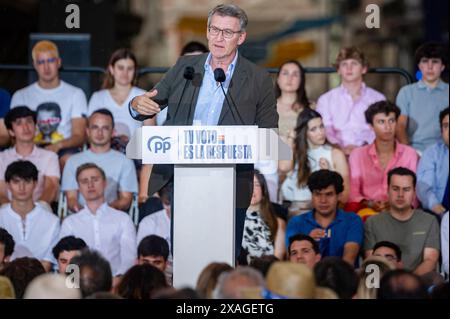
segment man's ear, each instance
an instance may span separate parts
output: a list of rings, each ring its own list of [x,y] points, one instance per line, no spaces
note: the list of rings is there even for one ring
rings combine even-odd
[[[11,137],[15,137],[14,131],[11,129],[6,130],[8,131],[8,132]]]
[[[240,45],[245,42],[247,34],[245,31],[243,32],[239,35],[238,44],[239,45]]]
[[[10,262],[11,256],[12,255],[8,256],[5,256],[4,259],[4,263]]]
[[[363,75],[367,73],[368,71],[368,67],[367,66],[363,66],[362,73]]]

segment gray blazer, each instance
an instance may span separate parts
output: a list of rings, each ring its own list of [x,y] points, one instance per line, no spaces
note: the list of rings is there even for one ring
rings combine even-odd
[[[262,128],[278,128],[278,116],[272,80],[266,71],[239,55],[227,94],[228,100],[233,100],[237,107],[245,125],[256,125]],[[168,71],[160,82],[154,87],[159,91],[154,100],[160,104],[162,108],[168,106],[167,119],[164,125],[192,125],[197,101],[204,74],[204,66],[208,53],[202,55],[181,57],[173,67]],[[236,165],[236,208],[248,208],[252,194],[253,182],[253,165]],[[154,165],[149,183],[148,195],[152,195],[168,183],[173,175],[173,165]],[[226,98],[219,119],[218,125],[242,125],[234,108],[234,119],[229,108],[234,106],[227,105]],[[176,111],[186,81],[183,76],[186,66],[192,66],[195,71],[194,79],[186,87],[178,111]],[[139,115],[134,119],[141,120],[149,118],[150,116]]]

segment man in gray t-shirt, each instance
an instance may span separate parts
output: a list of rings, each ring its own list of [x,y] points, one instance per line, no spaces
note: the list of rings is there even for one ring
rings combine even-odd
[[[367,256],[371,256],[373,247],[378,241],[389,241],[398,245],[402,252],[402,260],[405,268],[414,271],[417,275],[422,275],[435,270],[439,257],[440,248],[439,227],[437,220],[435,217],[420,210],[415,210],[411,208],[415,197],[416,174],[408,169],[400,167],[392,169],[388,174],[388,199],[390,207],[388,211],[369,218],[365,224],[365,237],[364,248]]]

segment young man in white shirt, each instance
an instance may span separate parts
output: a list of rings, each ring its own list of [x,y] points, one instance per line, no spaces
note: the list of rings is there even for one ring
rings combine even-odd
[[[65,162],[71,154],[75,153],[85,143],[85,132],[86,122],[83,116],[87,115],[87,101],[84,92],[79,88],[71,85],[61,80],[59,76],[59,69],[62,63],[57,47],[53,42],[47,41],[40,41],[33,47],[32,54],[33,64],[38,76],[38,81],[14,93],[11,102],[11,109],[20,105],[26,105],[31,109],[37,112],[37,125],[39,130],[36,136],[36,142],[43,145],[46,149],[59,154],[61,167],[63,167]]]
[[[87,131],[90,147],[89,149],[70,157],[64,168],[62,180],[62,189],[65,193],[67,197],[68,207],[72,212],[77,212],[85,206],[86,199],[80,195],[75,174],[78,167],[85,163],[94,163],[103,169],[107,178],[107,184],[105,194],[105,201],[112,207],[120,210],[127,211],[132,202],[132,194],[138,192],[138,187],[135,167],[133,161],[120,152],[111,149],[111,139],[114,132],[115,123],[112,113],[106,109],[98,109],[89,117]]]
[[[131,219],[127,214],[111,207],[105,202],[105,198],[104,191],[106,187],[106,176],[103,170],[95,164],[91,163],[86,163],[77,168],[76,177],[79,186],[79,190],[84,197],[86,201],[85,207],[75,214],[70,215],[63,222],[60,234],[60,238],[71,235],[83,239],[90,248],[98,251],[109,261],[112,270],[113,276],[117,277],[124,274],[130,267],[134,265],[136,257],[136,231]]]
[[[33,199],[36,203],[38,201],[51,210],[50,206],[57,198],[59,191],[60,171],[58,158],[55,153],[36,146],[34,141],[34,137],[36,129],[36,113],[25,106],[19,106],[9,111],[5,117],[5,122],[9,135],[15,139],[15,145],[12,147],[0,153],[0,204],[9,203],[12,194],[8,194],[4,178],[4,174],[8,165],[13,162],[19,160],[27,160],[33,163],[38,170],[38,177],[37,184],[34,190]]]
[[[28,256],[39,259],[48,272],[51,268],[51,264],[53,261],[51,250],[56,243],[59,232],[59,219],[47,210],[33,201],[33,193],[36,186],[38,175],[38,171],[35,165],[28,161],[17,161],[10,164],[7,168],[5,174],[5,179],[8,189],[12,195],[11,203],[4,205],[0,210],[0,226],[8,231],[13,236],[17,249],[21,246],[29,250],[33,256]]]

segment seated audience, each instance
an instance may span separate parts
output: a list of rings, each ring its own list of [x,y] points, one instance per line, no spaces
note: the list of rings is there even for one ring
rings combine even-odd
[[[196,290],[202,298],[211,299],[213,298],[213,292],[215,289],[217,284],[218,278],[223,272],[234,270],[229,264],[225,263],[214,262],[207,265],[201,272],[197,280],[196,286]]]
[[[343,260],[337,257],[326,257],[317,263],[314,269],[315,278],[318,286],[328,288],[334,291],[338,295],[339,299],[352,299],[356,293],[358,284],[358,279],[353,267]]]
[[[354,299],[377,299],[377,295],[379,286],[379,281],[381,277],[389,271],[395,269],[393,265],[384,258],[380,257],[370,256],[362,264],[358,274],[359,280],[357,291]]]
[[[15,243],[13,237],[9,234],[7,230],[3,228],[0,228],[0,270],[9,262],[14,251]]]
[[[89,149],[75,155],[68,160],[63,172],[62,183],[62,190],[66,193],[68,209],[74,212],[79,212],[85,205],[85,198],[79,193],[75,173],[78,167],[85,163],[95,163],[105,171],[107,178],[107,184],[105,192],[105,201],[112,207],[119,210],[128,210],[132,202],[132,194],[137,193],[138,189],[136,173],[135,167],[132,160],[127,158],[124,154],[111,149],[111,138],[115,126],[113,117],[110,111],[103,109],[99,109],[89,116],[87,132],[90,145]]]
[[[449,210],[449,123],[449,109],[448,107],[440,113],[439,119],[441,130],[441,135],[442,139],[425,150],[419,162],[417,173],[417,195],[424,209],[430,210],[436,214],[440,215]]]
[[[310,104],[305,87],[306,83],[304,70],[302,66],[298,61],[290,60],[281,65],[278,72],[275,84],[275,93],[277,100],[277,112],[279,116],[278,125],[278,133],[280,137],[286,144],[291,145],[295,136],[294,128],[295,130],[298,115],[304,110],[309,108]]]
[[[143,238],[139,243],[137,250],[138,263],[139,265],[146,264],[150,264],[162,271],[166,276],[167,281],[171,286],[172,282],[172,259],[169,260],[169,245],[167,241],[163,238],[159,236],[155,235],[150,235]]]
[[[83,249],[87,247],[87,246],[83,239],[72,236],[68,236],[60,239],[58,243],[53,247],[52,252],[55,259],[57,261],[58,271],[61,274],[66,274],[66,269],[70,262],[73,257],[79,255]]]
[[[372,143],[376,136],[365,120],[364,113],[371,104],[385,99],[384,95],[369,87],[363,82],[363,75],[367,73],[369,64],[362,51],[355,47],[341,49],[336,59],[335,66],[341,79],[341,85],[320,96],[317,103],[317,111],[322,115],[328,141],[332,144],[341,148],[348,157],[353,149],[359,146]]]
[[[245,219],[241,253],[240,259],[244,259],[249,263],[253,257],[260,257],[264,255],[274,255],[282,261],[285,256],[286,250],[284,241],[286,225],[285,221],[276,215],[270,202],[267,185],[264,177],[259,171],[255,171],[253,185],[253,191],[250,206],[247,210]]]
[[[262,293],[263,299],[337,299],[336,294],[326,288],[318,287],[315,280],[313,270],[304,265],[287,262],[276,262],[269,270],[267,275],[266,286]]]
[[[405,269],[410,270],[419,275],[423,275],[435,270],[438,262],[440,251],[439,226],[436,218],[430,214],[426,213],[419,209],[413,209],[412,206],[415,196],[416,174],[407,168],[398,167],[388,172],[388,191],[389,209],[385,212],[379,214],[368,218],[365,224],[365,240],[364,247],[367,257],[373,254],[374,245],[380,241],[389,241],[399,246],[402,252],[402,261]]]
[[[292,217],[288,224],[286,234],[286,245],[288,245],[289,238],[296,234],[301,234],[308,235],[318,242],[319,240],[320,253],[322,257],[333,256],[341,257],[350,264],[354,265],[363,241],[363,226],[361,218],[353,213],[347,213],[338,208],[338,201],[339,195],[343,190],[343,179],[338,173],[327,170],[320,170],[311,174],[308,179],[308,186],[312,194],[312,202],[313,210],[301,215]]]
[[[70,263],[79,267],[80,280],[79,285],[83,299],[98,292],[111,292],[113,281],[111,269],[110,265],[106,259],[101,254],[96,251],[86,249],[81,252],[81,254],[73,257]]]
[[[12,163],[6,168],[5,179],[7,187],[12,197],[11,202],[5,205],[0,208],[0,226],[8,231],[13,237],[16,244],[16,250],[21,246],[25,247],[31,254],[27,256],[39,259],[47,271],[51,270],[52,257],[51,250],[57,241],[60,227],[58,218],[46,209],[39,205],[36,205],[33,199],[34,190],[37,184],[38,176],[38,171],[35,165],[28,161],[17,161]]]
[[[281,199],[291,202],[289,209],[291,214],[297,214],[307,212],[312,208],[311,203],[311,193],[307,186],[307,181],[312,172],[322,169],[332,170],[338,172],[342,177],[344,181],[344,188],[339,199],[341,203],[346,203],[350,192],[349,175],[349,170],[346,157],[340,149],[331,146],[327,141],[321,115],[316,111],[309,109],[305,109],[299,114],[295,131],[295,135],[293,148],[294,160],[287,165],[280,163],[280,170],[285,171],[290,171],[281,187]]]
[[[38,76],[38,81],[14,93],[11,103],[11,109],[18,106],[26,105],[32,110],[37,112],[37,134],[35,138],[35,142],[49,150],[57,153],[60,158],[60,165],[62,169],[65,162],[71,154],[79,151],[85,141],[85,131],[86,125],[84,117],[87,112],[87,104],[85,94],[81,89],[71,85],[61,80],[59,76],[59,69],[62,63],[57,46],[53,42],[44,40],[35,44],[32,50],[32,56],[33,64]]]
[[[389,208],[387,197],[387,172],[396,167],[405,167],[415,172],[418,161],[418,156],[416,151],[411,147],[398,143],[395,139],[395,128],[400,111],[397,106],[387,101],[380,101],[369,106],[365,113],[367,123],[372,128],[375,133],[375,141],[371,144],[356,148],[352,152],[349,157],[350,175],[350,197],[347,211],[356,211],[364,220],[369,216],[384,211]]]
[[[36,129],[36,113],[32,111],[27,106],[19,106],[14,108],[5,115],[5,124],[9,134],[15,142],[14,146],[0,153],[0,204],[8,203],[12,195],[7,193],[4,175],[7,166],[11,163],[18,160],[27,160],[33,163],[38,169],[38,179],[36,187],[33,194],[33,201],[42,203],[51,210],[49,205],[56,201],[59,193],[60,171],[58,158],[56,154],[50,151],[37,147],[34,141],[34,136]]]
[[[76,177],[79,186],[79,190],[86,200],[86,206],[80,211],[65,218],[61,227],[60,238],[66,237],[71,235],[83,239],[89,248],[99,251],[109,262],[114,276],[122,275],[134,264],[136,257],[136,234],[134,225],[128,214],[113,208],[106,203],[104,192],[107,184],[106,180],[106,176],[103,170],[93,163],[86,163],[77,168]]]
[[[27,286],[28,286],[33,279],[45,273],[45,270],[40,261],[34,258],[24,257],[13,260],[7,264],[0,272],[0,276],[4,276],[8,278],[11,282],[14,288],[15,294],[16,299],[22,299]]]
[[[405,86],[401,88],[397,96],[396,103],[401,109],[401,113],[397,127],[397,136],[400,142],[404,144],[409,144],[421,153],[428,147],[436,143],[440,140],[439,127],[435,124],[439,116],[439,112],[449,106],[449,85],[441,80],[442,73],[447,66],[448,60],[448,51],[442,44],[434,43],[427,43],[420,46],[415,53],[415,62],[421,72],[422,77],[420,81]]]
[[[369,258],[373,256],[383,258],[391,264],[394,269],[399,269],[403,268],[402,258],[402,254],[401,250],[399,246],[391,242],[387,241],[381,241],[376,243],[373,247],[372,255],[367,258]]]
[[[144,264],[140,265],[135,265],[126,272],[122,278],[117,290],[118,295],[127,299],[152,299],[153,295],[160,290],[168,287],[165,277],[162,271],[150,264]]]
[[[69,287],[66,281],[66,276],[59,274],[44,274],[39,276],[32,280],[25,290],[24,299],[81,299],[81,293],[79,288]]]
[[[398,270],[393,270],[387,273],[381,278],[380,285],[377,296],[377,299],[428,299],[427,291],[425,286],[422,282],[419,276],[407,270],[401,269],[396,269]]]
[[[311,269],[321,260],[321,256],[320,252],[319,243],[311,237],[307,235],[301,234],[290,236],[289,241],[289,260],[295,263],[304,264]]]
[[[233,270],[222,272],[218,279],[216,287],[213,293],[213,299],[261,299],[260,294],[265,284],[264,279],[260,272],[250,267],[240,266]]]
[[[114,135],[112,139],[112,148],[125,154],[125,149],[126,145],[137,128],[139,128],[143,125],[155,125],[155,118],[150,119],[143,121],[137,121],[132,118],[128,110],[128,105],[131,99],[135,96],[144,94],[145,91],[135,86],[137,79],[137,60],[134,54],[128,49],[117,49],[111,56],[106,70],[106,74],[102,86],[102,90],[94,92],[89,100],[88,109],[89,116],[97,110],[106,108],[111,112],[115,120]]]

